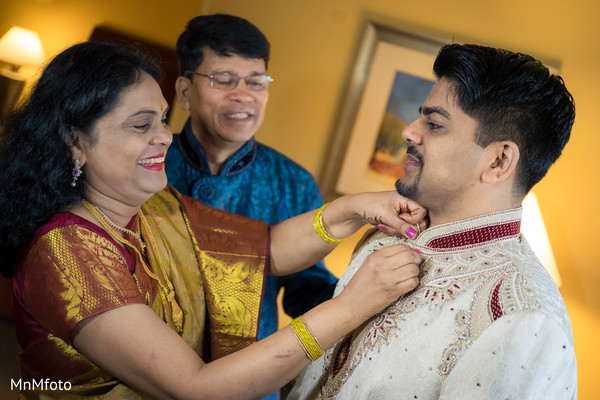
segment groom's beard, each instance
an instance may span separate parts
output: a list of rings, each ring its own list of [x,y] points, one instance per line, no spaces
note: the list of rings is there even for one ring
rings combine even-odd
[[[401,195],[408,198],[414,199],[419,185],[421,174],[424,165],[423,160],[419,153],[417,151],[414,146],[409,146],[406,153],[411,155],[418,160],[420,165],[420,169],[417,175],[412,182],[403,182],[402,180],[407,178],[405,174],[403,178],[397,180],[395,184],[396,191]]]

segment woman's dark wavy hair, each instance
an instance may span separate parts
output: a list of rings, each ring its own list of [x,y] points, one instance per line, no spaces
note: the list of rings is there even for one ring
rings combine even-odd
[[[205,46],[211,49],[217,54],[224,57],[235,55],[253,59],[263,59],[267,68],[270,54],[270,43],[262,32],[254,25],[245,19],[235,16],[224,14],[215,14],[195,17],[188,22],[186,29],[178,38],[177,47],[180,75],[185,77],[187,71],[194,71],[203,62],[203,51]]]
[[[559,157],[569,139],[575,116],[575,107],[573,98],[567,89],[562,78],[553,74],[539,61],[527,55],[483,46],[453,44],[442,47],[434,64],[434,73],[438,79],[447,78],[454,86],[455,98],[459,107],[468,115],[478,122],[476,141],[478,145],[485,147],[493,142],[506,140],[515,142],[520,150],[515,191],[515,196],[523,196],[538,182],[544,177],[550,167]]]
[[[38,227],[59,211],[80,201],[83,197],[85,170],[75,187],[71,187],[73,164],[73,157],[70,146],[73,140],[72,132],[76,130],[92,139],[96,121],[115,107],[123,90],[140,81],[142,72],[146,72],[159,82],[162,78],[160,70],[152,60],[138,49],[128,49],[115,44],[99,42],[87,42],[72,46],[59,54],[46,66],[30,95],[7,120],[4,133],[0,137],[0,266],[3,276],[10,277],[20,252]]]

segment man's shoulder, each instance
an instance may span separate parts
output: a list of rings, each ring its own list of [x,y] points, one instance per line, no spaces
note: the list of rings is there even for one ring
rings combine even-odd
[[[557,286],[533,251],[522,236],[504,240],[485,246],[459,252],[455,255],[443,253],[433,256],[430,270],[432,279],[440,265],[446,270],[445,264],[453,263],[450,273],[463,289],[470,285],[474,290],[473,309],[487,310],[494,321],[502,316],[519,315],[524,318],[536,315],[542,315],[560,325],[566,327],[565,332],[570,332],[570,327],[567,311]]]
[[[549,315],[559,323],[569,325],[569,320],[564,302],[556,283],[551,276],[548,271],[533,251],[523,236],[513,240],[514,245],[513,250],[509,255],[511,262],[515,264],[518,268],[523,277],[524,288],[531,296],[535,300],[536,308],[539,312]]]

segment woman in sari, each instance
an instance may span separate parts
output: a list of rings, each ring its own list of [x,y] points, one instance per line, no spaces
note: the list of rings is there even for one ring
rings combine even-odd
[[[416,286],[420,256],[403,245],[372,254],[341,295],[318,306],[268,338],[256,342],[264,273],[283,275],[299,271],[326,256],[340,240],[369,222],[393,234],[405,232],[424,219],[425,210],[392,192],[350,195],[336,200],[325,207],[269,227],[264,223],[216,210],[166,187],[164,157],[173,137],[166,123],[167,104],[158,85],[160,70],[146,58],[110,43],[81,43],[62,52],[48,64],[26,102],[10,117],[0,143],[0,257],[4,275],[13,277],[13,306],[21,359],[22,378],[19,384],[23,398],[228,398],[233,399],[258,398],[284,385],[334,342],[406,292]]]

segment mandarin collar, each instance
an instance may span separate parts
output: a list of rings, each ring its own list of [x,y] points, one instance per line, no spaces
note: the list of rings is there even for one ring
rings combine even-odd
[[[183,130],[179,137],[178,146],[186,160],[196,169],[208,175],[211,175],[210,169],[205,151],[194,135],[191,126],[191,119],[188,118]],[[225,162],[222,170],[219,175],[231,176],[241,172],[247,168],[255,159],[257,151],[257,144],[253,136]]]
[[[522,213],[522,207],[512,209],[504,210],[449,223],[431,227],[422,232],[419,236],[412,241],[417,247],[431,250],[435,252],[440,252],[460,250],[472,248],[500,241],[505,239],[518,237],[520,233],[520,229]]]

